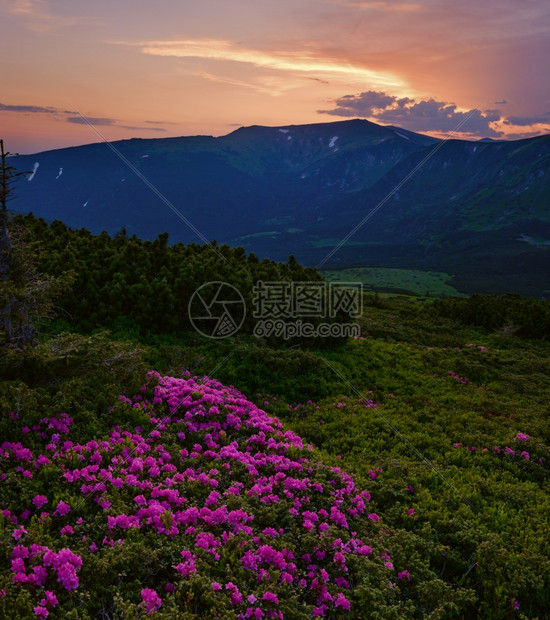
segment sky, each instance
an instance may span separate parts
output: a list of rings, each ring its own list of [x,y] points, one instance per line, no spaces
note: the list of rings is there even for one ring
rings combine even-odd
[[[550,56],[550,2],[546,0],[373,0],[87,0],[0,0],[0,136],[10,152],[28,153],[107,140],[195,135],[224,135],[243,125],[281,126],[358,118],[441,137],[515,139],[550,133],[550,85],[548,63]]]

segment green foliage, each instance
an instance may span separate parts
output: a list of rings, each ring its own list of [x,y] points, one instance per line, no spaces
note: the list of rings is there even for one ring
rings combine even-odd
[[[26,233],[20,227],[9,225],[7,203],[13,196],[13,182],[24,172],[16,172],[14,167],[7,162],[8,153],[4,151],[4,143],[0,139],[0,347],[24,348],[35,343],[38,323],[54,317],[54,299],[72,283],[72,274],[64,271],[56,277],[46,276],[39,272],[37,268],[41,255],[40,250],[35,241],[29,244]]]
[[[58,304],[62,311],[61,318],[69,320],[72,326],[84,331],[107,328],[124,337],[139,335],[182,333],[193,329],[189,319],[188,308],[194,292],[207,282],[221,281],[233,286],[242,296],[246,305],[246,314],[241,333],[251,334],[256,321],[253,316],[253,286],[258,282],[321,282],[322,278],[315,269],[303,267],[291,256],[286,264],[265,259],[260,261],[252,254],[247,256],[242,248],[231,248],[225,245],[168,244],[168,234],[162,234],[154,241],[143,241],[135,236],[118,235],[112,238],[105,233],[94,235],[85,230],[71,230],[57,220],[48,226],[42,219],[35,218],[31,215],[17,217],[15,221],[29,232],[33,238],[39,241],[46,253],[40,267],[51,276],[59,276],[68,270],[75,273],[75,282],[59,300]],[[318,339],[314,342],[320,346],[333,344],[334,339]],[[296,338],[293,343],[311,344],[311,340]],[[272,336],[267,339],[272,343],[283,341],[280,337]],[[311,323],[319,323],[321,319],[312,318]],[[329,322],[341,317],[323,319]]]
[[[550,605],[549,486],[550,433],[547,410],[550,399],[550,348],[545,330],[547,303],[510,296],[427,302],[366,296],[361,326],[367,337],[332,348],[290,348],[244,335],[219,342],[206,342],[167,315],[160,326],[148,327],[145,309],[129,308],[111,295],[92,321],[87,319],[81,297],[68,291],[65,302],[75,303],[75,327],[84,332],[108,322],[114,332],[61,333],[71,326],[69,315],[46,329],[41,344],[24,351],[8,350],[0,361],[0,435],[3,441],[39,442],[21,431],[63,411],[75,419],[70,438],[75,442],[104,438],[115,424],[125,429],[147,428],[144,411],[118,401],[120,393],[135,394],[149,368],[179,376],[186,370],[197,376],[209,375],[234,386],[313,445],[317,459],[351,473],[359,486],[372,492],[368,509],[380,515],[380,524],[358,522],[357,527],[392,549],[392,562],[410,571],[410,581],[401,580],[390,589],[378,563],[363,557],[349,563],[351,574],[362,576],[352,586],[349,597],[360,618],[545,618]],[[101,556],[92,556],[80,578],[90,586],[50,616],[69,618],[143,618],[139,597],[141,588],[166,581],[166,567],[176,563],[168,544],[160,547],[152,537],[133,538],[130,530],[123,546],[114,546]],[[150,261],[159,252],[158,274],[167,256],[188,255],[196,282],[224,275],[205,249],[166,246],[161,240],[147,246],[136,240],[72,233],[56,223],[49,227],[32,217],[30,227],[42,228],[53,249],[56,229],[63,240],[50,258],[81,242],[91,252],[90,261],[100,260],[98,269],[78,250],[81,272],[92,276],[82,290],[104,287],[99,277],[118,256],[116,249],[143,248],[135,254]],[[201,569],[164,598],[156,618],[236,617],[230,605],[212,592],[211,581],[229,574],[242,575],[235,550],[230,549],[217,567],[198,562]],[[56,463],[43,467],[33,479],[4,479],[2,498],[21,511],[45,485],[53,498],[78,506],[78,494],[59,496],[61,470]],[[5,518],[0,515],[0,592],[0,615],[7,618],[29,618],[34,604],[26,589],[14,587],[8,567],[12,546]],[[248,506],[261,526],[289,527],[289,514],[251,498],[234,498],[236,507]],[[60,547],[62,542],[50,519],[33,525],[42,542]],[[113,509],[121,511],[131,505],[131,496],[113,496]],[[284,617],[306,618],[293,598]],[[263,264],[279,277],[298,268]],[[188,486],[188,499],[203,498],[204,486]],[[177,440],[164,446],[180,466]],[[101,528],[91,511],[88,526]],[[235,466],[232,476],[236,481],[245,474]],[[122,265],[109,282],[122,278]],[[518,330],[502,330],[511,322]],[[168,291],[174,285],[167,275]]]
[[[544,618],[550,599],[550,570],[548,477],[550,435],[547,422],[547,405],[550,394],[550,348],[545,344],[480,330],[477,334],[456,322],[435,316],[422,304],[388,299],[383,309],[368,305],[364,320],[372,337],[322,355],[351,382],[323,401],[297,406],[268,398],[267,410],[275,412],[297,433],[326,452],[326,457],[368,484],[372,492],[372,505],[392,529],[392,548],[409,559],[419,558],[428,569],[449,584],[460,584],[476,596],[465,617],[496,618],[515,617],[510,599],[518,601],[524,617]],[[367,409],[353,396],[352,386],[382,405]],[[418,591],[440,595],[440,585],[431,585],[425,572]],[[453,593],[441,617],[461,616],[452,606],[457,596]],[[531,436],[526,443],[516,439],[518,431]],[[377,475],[371,482],[369,471]]]
[[[550,336],[550,302],[532,298],[525,298],[514,293],[502,296],[490,295],[474,295],[466,300],[450,299],[434,301],[432,307],[433,313],[438,316],[451,317],[468,325],[480,326],[490,330],[494,330],[504,335],[517,335],[527,338],[549,340]]]
[[[0,411],[5,414],[0,420],[0,436],[4,440],[20,440],[8,413],[13,412],[21,417],[23,425],[31,427],[43,418],[56,415],[60,412],[68,412],[79,420],[74,436],[80,439],[107,432],[113,424],[113,418],[110,412],[111,407],[123,391],[137,389],[146,370],[144,349],[130,342],[116,342],[101,333],[86,337],[74,334],[63,334],[22,352],[9,349],[0,360]],[[129,425],[137,423],[137,419],[128,420]]]
[[[451,283],[453,276],[446,273],[408,269],[376,268],[357,267],[339,270],[331,270],[323,271],[322,275],[329,281],[342,282],[362,282],[365,291],[395,292],[428,297],[466,297],[466,295],[456,290]]]
[[[341,389],[340,381],[327,366],[322,357],[310,351],[292,348],[275,348],[256,338],[241,338],[213,344],[190,339],[184,343],[182,338],[173,336],[169,338],[152,338],[146,339],[149,349],[148,360],[152,366],[160,371],[178,375],[187,370],[194,375],[213,375],[224,383],[237,386],[248,395],[268,392],[279,395],[291,401],[302,399],[316,399],[325,398]],[[178,340],[180,344],[168,344]]]

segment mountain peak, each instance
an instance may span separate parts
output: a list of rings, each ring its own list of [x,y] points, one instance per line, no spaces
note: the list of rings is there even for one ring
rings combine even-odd
[[[385,127],[364,119],[356,118],[347,120],[304,124],[294,124],[278,126],[273,126],[253,125],[240,127],[228,135],[248,133],[249,134],[255,134],[276,131],[317,132],[330,132],[334,130],[347,131],[353,130],[354,131],[383,131]]]
[[[122,228],[147,240],[169,230],[171,242],[197,242],[197,235],[142,184],[145,177],[204,237],[281,261],[293,253],[303,264],[318,264],[351,230],[358,229],[351,240],[339,249],[332,265],[347,266],[372,266],[443,271],[476,281],[478,270],[491,271],[491,290],[505,290],[511,281],[516,291],[539,295],[547,289],[550,264],[550,214],[547,206],[550,187],[550,136],[514,141],[441,140],[394,126],[383,126],[358,118],[304,125],[242,127],[225,136],[216,138],[203,136],[120,141],[115,144],[126,160],[118,159],[104,143],[13,158],[13,164],[21,171],[35,170],[21,180],[11,207],[23,213],[32,209],[36,216],[64,221],[69,226],[114,234]],[[357,226],[368,215],[368,225]]]

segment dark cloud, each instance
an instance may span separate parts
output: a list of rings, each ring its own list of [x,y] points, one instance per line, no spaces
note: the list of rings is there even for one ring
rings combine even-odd
[[[545,115],[539,116],[522,117],[514,116],[509,117],[504,121],[506,125],[527,126],[539,124],[550,124],[550,116],[548,112]]]
[[[332,110],[319,110],[319,112],[338,116],[345,116],[349,117],[358,116],[372,116],[376,110],[387,108],[397,101],[396,97],[381,92],[373,91],[367,91],[356,95],[346,95],[340,98],[335,101],[337,107]]]
[[[504,100],[494,102],[495,105],[504,105],[508,103],[507,100],[503,99]]]
[[[138,131],[146,131],[161,132],[165,132],[166,130],[165,128],[161,127],[142,127],[134,126],[118,125],[114,125],[116,126],[125,129],[133,130]]]
[[[329,84],[329,81],[316,77],[307,77],[306,79],[324,84]]]
[[[501,120],[501,114],[499,110],[482,110],[474,109],[466,112],[458,111],[456,105],[431,99],[418,101],[408,98],[398,98],[383,92],[367,91],[356,95],[347,95],[335,101],[336,107],[330,110],[320,110],[318,112],[337,116],[352,117],[360,116],[373,118],[385,124],[394,124],[413,131],[426,132],[432,131],[447,132],[454,131],[463,122],[460,131],[466,133],[484,137],[499,137],[503,134],[490,127],[490,122]]]
[[[108,126],[135,131],[144,131],[165,132],[166,130],[161,127],[145,127],[121,125],[119,123],[116,119],[101,117],[93,117],[71,116],[66,118],[66,122],[77,124],[89,124],[95,126]],[[144,121],[146,122],[153,123],[152,121]]]
[[[47,107],[28,105],[12,105],[0,103],[0,111],[31,113],[56,114],[61,111],[57,109],[52,107]]]
[[[109,118],[95,117],[68,116],[66,119],[67,122],[77,124],[88,124],[104,126],[110,126],[115,125],[117,121]]]
[[[118,120],[110,118],[100,117],[90,117],[74,116],[74,111],[70,111],[52,107],[37,106],[31,105],[13,105],[0,103],[0,111],[10,112],[40,114],[52,114],[60,116],[62,120],[74,124],[90,124],[98,126],[111,126],[134,131],[143,131],[166,132],[165,127],[149,126],[133,126],[121,125]],[[171,124],[159,121],[143,121],[147,125],[158,125]]]

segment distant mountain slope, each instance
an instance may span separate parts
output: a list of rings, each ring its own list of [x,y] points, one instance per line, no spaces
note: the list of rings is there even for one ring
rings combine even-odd
[[[518,141],[442,141],[395,127],[383,127],[362,119],[341,122],[281,127],[245,127],[219,138],[204,136],[149,140],[139,139],[117,142],[115,146],[139,172],[163,194],[207,238],[242,247],[273,259],[286,259],[291,252],[308,265],[322,262],[333,247],[398,186],[399,188],[325,265],[333,267],[366,266],[429,269],[455,273],[455,287],[468,292],[517,292],[550,297],[550,135]],[[122,228],[148,239],[167,229],[172,241],[197,242],[201,240],[104,143],[15,157],[12,162],[20,170],[35,171],[17,185],[17,197],[10,205],[17,211],[31,211],[47,220],[60,219],[70,226],[114,233]]]

